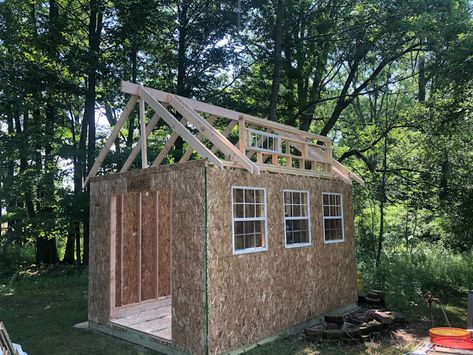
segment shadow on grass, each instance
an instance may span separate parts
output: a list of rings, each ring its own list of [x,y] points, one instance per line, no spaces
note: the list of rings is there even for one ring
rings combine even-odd
[[[5,323],[13,341],[21,344],[30,355],[57,354],[159,354],[106,335],[73,328],[73,325],[87,320],[87,269],[63,266],[50,268],[23,267],[14,274],[0,275],[0,319]],[[401,304],[397,304],[394,308],[403,312],[409,319],[408,325],[364,344],[354,345],[321,342],[317,343],[308,342],[303,335],[291,336],[256,348],[248,353],[252,355],[287,354],[305,355],[314,354],[401,354],[413,349],[417,344],[428,336],[428,330],[431,326],[430,315],[427,304],[409,302]],[[466,323],[466,294],[452,292],[442,294],[440,298],[443,302],[452,326],[464,327]],[[434,306],[434,326],[445,326],[446,322],[438,306]],[[395,295],[390,298],[394,304]]]
[[[0,319],[4,322],[13,341],[22,345],[23,349],[30,355],[45,354],[146,354],[157,354],[157,353],[140,348],[106,335],[73,328],[73,325],[87,320],[87,269],[78,269],[74,267],[57,267],[53,268],[24,268],[14,274],[0,278]]]

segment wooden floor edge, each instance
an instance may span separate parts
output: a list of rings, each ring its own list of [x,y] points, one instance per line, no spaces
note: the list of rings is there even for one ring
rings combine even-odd
[[[111,324],[100,324],[92,321],[88,321],[89,329],[110,335],[114,337],[119,338],[128,342],[142,346],[149,349],[154,350],[167,355],[188,355],[188,354],[172,347],[172,345],[158,339],[143,332],[129,328]]]
[[[257,347],[274,341],[289,335],[298,333],[302,331],[306,328],[310,327],[322,321],[325,315],[324,314],[317,317],[304,322],[298,324],[276,334],[262,338],[256,342],[236,349],[231,351],[222,353],[222,355],[236,355],[244,353],[249,351]],[[357,304],[349,304],[349,305],[342,307],[326,313],[327,314],[331,314],[335,313],[344,315],[358,308]]]

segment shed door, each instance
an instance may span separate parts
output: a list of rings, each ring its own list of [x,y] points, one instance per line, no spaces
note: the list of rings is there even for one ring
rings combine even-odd
[[[115,285],[115,306],[119,307],[124,305],[139,303],[143,301],[170,295],[170,247],[171,225],[171,194],[169,190],[162,190],[151,192],[136,192],[119,195],[115,198],[116,224]]]

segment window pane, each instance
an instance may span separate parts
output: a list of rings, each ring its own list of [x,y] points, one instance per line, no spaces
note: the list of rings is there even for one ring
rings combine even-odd
[[[306,205],[302,205],[301,208],[301,216],[307,217],[308,215],[308,206]]]
[[[289,204],[293,203],[291,201],[291,192],[287,191],[284,191],[284,204]]]
[[[265,203],[264,198],[264,191],[262,190],[255,190],[255,195],[256,197],[255,202],[258,203],[264,204]]]
[[[323,205],[328,205],[329,203],[329,196],[327,194],[323,194]]]
[[[342,221],[341,217],[336,219],[326,219],[325,222],[325,239],[329,241],[334,240],[341,240],[343,239],[342,228]]]
[[[234,242],[234,249],[237,250],[251,249],[259,247],[264,247],[265,227],[265,209],[264,190],[248,188],[233,188],[233,217],[240,220],[233,220]]]
[[[300,217],[301,215],[301,209],[300,205],[293,205],[293,217]]]
[[[262,220],[260,221],[254,221],[255,225],[254,229],[256,233],[262,233],[264,230],[264,221]]]
[[[294,243],[300,243],[300,231],[294,231]]]
[[[302,193],[301,196],[301,202],[299,202],[303,205],[306,205],[307,203],[307,195],[309,194],[305,193]]]
[[[308,193],[300,191],[284,191],[284,205],[286,228],[286,244],[309,243],[309,227],[308,204]],[[306,217],[303,219],[300,217]]]
[[[245,204],[245,218],[251,218],[255,217],[255,205],[253,204]]]
[[[233,191],[233,195],[234,201],[232,202],[238,202],[242,203],[243,201],[243,190],[241,189],[234,189]]]
[[[294,243],[293,236],[293,232],[289,230],[287,231],[286,232],[286,243],[288,244],[292,244]]]
[[[264,247],[263,241],[264,241],[263,235],[260,233],[258,234],[256,234],[255,239],[255,247]]]
[[[244,216],[244,205],[242,204],[234,204],[234,218],[243,218]]]
[[[251,189],[252,190],[247,189],[246,191],[245,189],[245,203],[254,203],[255,201],[255,191]]]
[[[262,204],[256,204],[255,207],[255,216],[258,217],[264,217],[264,205]]]
[[[301,230],[300,235],[300,242],[303,243],[307,243],[309,242],[308,237],[308,232],[307,234],[306,230]]]
[[[330,207],[326,206],[323,207],[324,212],[324,216],[330,216],[329,211]]]
[[[244,223],[246,222],[240,221],[235,221],[234,227],[234,231],[235,235],[240,235],[244,234]]]
[[[235,236],[235,249],[238,250],[244,249],[244,236]]]

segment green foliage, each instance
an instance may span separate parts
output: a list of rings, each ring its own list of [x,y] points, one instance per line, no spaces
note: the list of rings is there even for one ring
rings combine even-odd
[[[263,117],[267,115],[275,58],[274,31],[277,1],[234,0],[220,2],[200,1],[88,0],[44,0],[31,2],[7,0],[0,3],[0,210],[0,221],[6,229],[0,238],[0,246],[15,249],[45,239],[54,241],[53,249],[68,246],[66,262],[74,262],[75,240],[85,245],[88,237],[88,195],[81,184],[110,130],[115,125],[127,98],[119,92],[119,81],[123,79],[142,83]],[[355,208],[358,249],[372,256],[383,246],[391,248],[401,245],[410,248],[423,241],[440,241],[457,251],[472,248],[471,221],[471,192],[473,188],[472,91],[473,26],[470,2],[462,0],[354,1],[284,1],[281,79],[277,112],[279,121],[334,138],[334,155],[366,181],[366,188],[355,187]],[[110,173],[120,169],[138,138],[138,113],[135,109],[99,173]],[[169,137],[169,127],[161,121],[149,138],[149,160],[154,159]],[[177,162],[187,145],[178,139],[178,143],[166,158],[167,163]],[[229,140],[238,141],[234,131]]]
[[[383,261],[379,267],[375,268],[375,262],[373,258],[362,254],[358,254],[358,270],[362,275],[366,288],[384,289],[388,292],[387,299],[388,303],[403,308],[409,305],[422,304],[422,295],[429,291],[440,297],[446,297],[459,293],[466,294],[473,283],[473,252],[469,251],[462,254],[458,254],[442,246],[429,243],[421,243],[411,250],[400,247],[390,250],[383,255]]]

